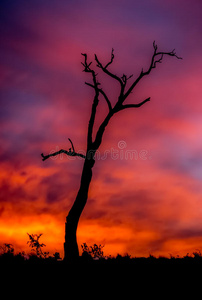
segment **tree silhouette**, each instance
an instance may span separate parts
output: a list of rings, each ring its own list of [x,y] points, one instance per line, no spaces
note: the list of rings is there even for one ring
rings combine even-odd
[[[142,69],[139,75],[127,89],[129,79],[134,75],[128,76],[124,74],[120,77],[111,72],[109,69],[114,61],[114,49],[112,49],[110,61],[105,65],[103,65],[96,54],[94,56],[97,67],[108,76],[118,82],[120,87],[120,92],[118,97],[114,106],[112,104],[105,91],[100,87],[101,85],[96,77],[98,75],[92,67],[92,62],[88,62],[87,54],[82,53],[84,60],[82,63],[84,72],[91,74],[92,78],[92,83],[86,82],[84,83],[94,89],[94,97],[88,126],[86,155],[81,154],[76,152],[73,144],[70,138],[71,147],[68,151],[62,149],[48,155],[41,154],[43,162],[51,156],[55,156],[61,153],[71,156],[79,156],[84,158],[84,162],[79,190],[75,200],[66,218],[65,229],[65,238],[64,249],[65,259],[70,260],[75,260],[78,258],[79,254],[76,235],[78,223],[82,212],[86,204],[88,197],[88,192],[92,176],[92,169],[95,163],[95,154],[102,142],[104,132],[110,120],[116,113],[129,108],[138,108],[150,100],[150,97],[138,103],[130,104],[125,104],[124,102],[132,92],[141,79],[150,74],[151,71],[156,68],[157,64],[162,62],[165,55],[182,59],[175,54],[175,49],[170,52],[159,52],[156,44],[154,40],[153,45],[153,54],[151,58],[151,62],[146,72]],[[95,118],[100,96],[102,96],[106,102],[108,107],[108,112],[98,129],[95,135],[95,139],[93,141],[93,133]]]
[[[44,252],[42,251],[42,247],[46,247],[47,246],[43,243],[40,243],[39,240],[42,235],[43,234],[36,235],[38,234],[31,234],[27,233],[27,234],[29,238],[28,242],[27,240],[27,245],[28,243],[30,248],[31,246],[32,250],[33,251],[34,251],[37,257],[44,257],[44,258],[49,254],[48,252]]]

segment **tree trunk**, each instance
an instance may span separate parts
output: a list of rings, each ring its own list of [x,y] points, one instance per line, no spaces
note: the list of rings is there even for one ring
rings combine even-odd
[[[80,216],[86,204],[88,196],[88,192],[90,184],[92,177],[92,166],[93,168],[95,162],[93,158],[88,159],[88,156],[85,160],[82,173],[80,187],[76,198],[75,201],[66,218],[65,229],[65,234],[64,253],[64,257],[65,261],[74,261],[78,260],[79,254],[79,253],[76,234],[78,224]]]

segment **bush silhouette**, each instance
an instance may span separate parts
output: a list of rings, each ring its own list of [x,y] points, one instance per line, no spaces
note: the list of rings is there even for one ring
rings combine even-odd
[[[39,258],[47,258],[49,254],[49,252],[44,252],[42,251],[42,247],[46,247],[47,246],[43,243],[40,243],[39,240],[42,235],[43,234],[36,235],[38,234],[31,234],[27,233],[27,234],[29,238],[29,241],[28,239],[27,244],[32,248],[31,251],[34,251],[34,255],[35,255]]]
[[[83,251],[82,256],[83,257],[87,258],[100,259],[104,258],[104,252],[102,250],[104,247],[104,245],[99,244],[101,245],[94,244],[93,246],[89,246],[85,243],[84,242],[81,246]]]

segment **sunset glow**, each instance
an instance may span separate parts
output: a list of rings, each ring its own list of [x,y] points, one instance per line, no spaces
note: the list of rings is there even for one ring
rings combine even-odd
[[[151,96],[151,101],[136,109],[127,109],[114,116],[107,127],[102,144],[97,155],[87,204],[79,222],[78,233],[78,243],[97,244],[105,245],[103,250],[106,255],[112,255],[128,253],[133,256],[185,255],[202,249],[202,53],[202,2],[195,0],[151,0],[142,0],[62,1],[52,0],[10,1],[2,0],[0,14],[1,37],[0,50],[1,55],[0,66],[0,245],[4,243],[13,243],[16,252],[23,251],[29,252],[27,233],[35,234],[43,233],[42,239],[50,253],[59,252],[63,256],[65,219],[78,191],[83,163],[83,159],[62,155],[42,161],[41,154],[71,147],[67,138],[71,138],[78,152],[85,153],[87,128],[93,99],[93,90],[83,83],[91,81],[91,77],[82,71],[82,53],[88,53],[92,66],[96,69],[101,86],[111,98],[114,105],[120,88],[113,79],[105,77],[94,61],[94,52],[104,64],[110,60],[111,49],[114,48],[115,59],[110,67],[116,75],[133,74],[130,83],[144,70],[148,69],[153,51],[152,43],[155,39],[160,51],[172,51],[173,47],[183,60],[167,57],[142,81],[128,98],[126,103],[137,103]],[[95,129],[99,126],[108,109],[104,99],[100,98]]]

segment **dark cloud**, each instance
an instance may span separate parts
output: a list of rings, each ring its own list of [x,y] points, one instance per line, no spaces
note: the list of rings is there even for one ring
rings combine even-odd
[[[99,201],[95,199],[89,198],[86,206],[82,215],[82,219],[85,220],[94,220],[98,222],[106,217],[108,213],[108,211],[101,206],[103,205],[99,205]]]
[[[197,223],[195,227],[193,227],[193,226],[189,228],[176,228],[176,230],[172,232],[172,234],[173,235],[167,237],[170,238],[172,236],[172,238],[178,239],[182,239],[186,240],[187,239],[202,238],[202,228],[199,227],[202,225],[197,226]]]
[[[27,198],[27,194],[24,189],[23,186],[19,186],[15,187],[11,185],[9,181],[5,179],[5,180],[2,181],[0,187],[0,202],[5,203],[19,203]]]
[[[46,177],[42,179],[40,183],[40,187],[45,190],[46,199],[44,200],[48,203],[46,204],[56,203],[65,199],[69,206],[76,196],[76,192],[72,194],[73,187],[75,187],[75,191],[77,186],[79,186],[80,174],[77,174],[70,171],[66,171],[64,165],[64,170],[62,167],[60,172],[57,172],[52,175]]]

